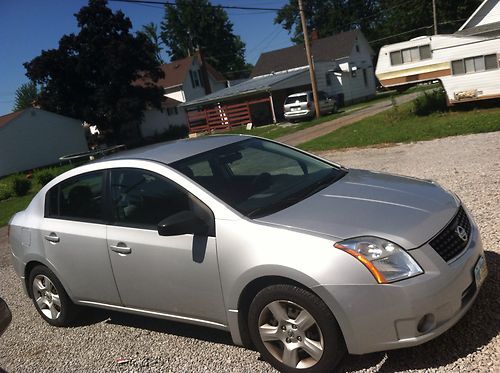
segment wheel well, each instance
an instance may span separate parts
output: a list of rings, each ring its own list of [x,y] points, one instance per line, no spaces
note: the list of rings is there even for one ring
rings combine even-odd
[[[293,285],[311,291],[306,286],[291,279],[279,276],[266,276],[254,280],[248,284],[246,286],[241,293],[238,302],[238,321],[239,329],[242,341],[245,347],[254,349],[255,348],[249,335],[247,318],[248,320],[248,313],[250,305],[252,301],[259,291],[271,285],[286,284]]]
[[[44,266],[45,266],[43,263],[35,261],[30,261],[32,262],[27,263],[25,267],[24,276],[26,287],[27,291],[29,296],[32,297],[31,288],[29,281],[30,274],[33,268],[39,265]]]

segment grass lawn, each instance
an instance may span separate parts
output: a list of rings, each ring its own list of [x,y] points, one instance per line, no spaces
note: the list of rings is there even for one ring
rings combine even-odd
[[[437,113],[426,116],[419,117],[412,112],[413,104],[411,102],[339,129],[329,134],[299,145],[302,149],[310,151],[319,151],[339,148],[360,147],[381,144],[420,141],[443,137],[496,131],[500,131],[500,109],[496,108],[471,110],[467,111],[452,111],[445,113]]]
[[[299,123],[295,125],[290,125],[286,126],[273,124],[254,128],[251,130],[246,130],[246,128],[242,126],[229,131],[223,131],[220,133],[229,134],[245,134],[267,138],[274,139],[309,128],[322,123],[336,119],[351,112],[359,110],[389,99],[393,96],[399,96],[409,94],[414,92],[428,90],[436,87],[438,85],[421,85],[413,87],[402,93],[398,93],[395,91],[388,91],[379,93],[371,99],[358,103],[344,107],[338,112],[334,114],[323,116],[321,118]]]
[[[6,225],[12,216],[16,213],[25,209],[31,201],[36,192],[31,192],[27,195],[22,197],[13,197],[9,199],[0,202],[0,227]]]

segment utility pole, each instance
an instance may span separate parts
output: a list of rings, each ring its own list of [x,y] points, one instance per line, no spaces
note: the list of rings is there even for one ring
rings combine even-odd
[[[315,74],[314,65],[312,59],[310,48],[310,44],[303,6],[302,0],[298,0],[299,10],[300,14],[305,46],[307,59],[309,67],[310,78],[311,82],[316,118],[320,118],[320,113],[318,97],[317,86]]]
[[[432,0],[433,10],[433,14],[434,30],[434,34],[437,35],[438,33],[437,26],[437,22],[436,5],[436,0]]]

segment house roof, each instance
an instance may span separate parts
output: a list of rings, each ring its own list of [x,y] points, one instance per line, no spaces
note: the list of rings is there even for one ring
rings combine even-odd
[[[26,111],[24,110],[20,110],[22,111],[17,111],[6,115],[0,116],[0,128],[4,127],[6,125],[13,120],[18,117]]]
[[[180,106],[192,106],[219,102],[223,100],[238,97],[264,92],[271,91],[275,88],[283,88],[283,84],[292,83],[302,77],[307,79],[307,82],[310,83],[308,76],[308,66],[290,71],[252,78],[238,84],[212,93],[203,97],[189,101]]]
[[[183,103],[182,101],[179,101],[169,97],[164,96],[164,97],[161,104],[163,108],[169,108],[176,107]]]
[[[254,77],[307,65],[307,62],[304,43],[293,46],[268,52],[261,54],[250,76]],[[320,39],[311,41],[311,48],[315,61],[329,61],[349,56],[351,53],[357,37],[362,33],[358,30],[351,30]]]
[[[164,74],[164,78],[158,80],[156,84],[164,88],[169,88],[178,86],[182,85],[188,73],[190,67],[193,62],[194,58],[200,58],[196,55],[177,60],[167,64],[162,64],[160,67]],[[224,76],[220,73],[212,66],[207,62],[205,62],[207,67],[207,73],[213,77],[216,81],[225,81]]]
[[[496,22],[483,25],[466,28],[460,30],[456,32],[455,33],[455,34],[463,36],[480,36],[484,34],[496,33],[500,34],[500,21]]]
[[[466,21],[460,28],[459,32],[468,28],[474,28],[482,20],[489,15],[493,8],[498,5],[499,0],[484,0]]]

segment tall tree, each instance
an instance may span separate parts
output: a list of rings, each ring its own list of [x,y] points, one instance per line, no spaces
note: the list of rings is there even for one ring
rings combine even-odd
[[[175,5],[167,4],[165,8],[165,15],[161,25],[161,37],[164,43],[168,48],[168,53],[173,60],[186,57],[195,53],[198,48],[203,50],[206,60],[213,66],[227,77],[231,79],[241,77],[248,74],[245,69],[245,62],[244,57],[245,45],[239,37],[233,33],[233,25],[230,21],[225,10],[219,6],[214,6],[207,0],[177,0]]]
[[[106,0],[89,0],[88,6],[84,6],[75,16],[80,30],[78,34],[65,35],[60,39],[58,48],[45,51],[31,61],[24,64],[29,78],[40,86],[39,103],[42,108],[69,116],[81,119],[98,126],[108,142],[122,142],[122,124],[139,124],[147,106],[161,107],[162,91],[152,83],[134,84],[141,77],[155,81],[163,75],[154,56],[154,45],[142,34],[134,35],[129,32],[132,27],[131,21],[120,11],[114,13],[108,8]]]
[[[19,111],[28,108],[33,107],[33,103],[37,100],[38,91],[35,83],[33,82],[23,83],[16,91],[15,96],[15,101],[13,111]]]
[[[161,39],[157,25],[152,22],[143,26],[141,31],[137,32],[144,34],[154,46],[154,53],[155,57],[159,64],[164,63],[161,53],[163,49],[162,47],[163,43]]]
[[[375,50],[383,44],[407,40],[413,37],[432,33],[432,0],[309,0],[304,3],[308,28],[317,30],[321,38],[327,36],[354,28],[360,28],[370,42],[383,39],[372,44]],[[451,1],[437,1],[438,29],[440,33],[453,32],[468,18],[481,2],[481,0],[455,0]],[[290,33],[292,41],[299,43],[303,42],[297,0],[289,0],[276,15],[275,23],[279,24]]]

